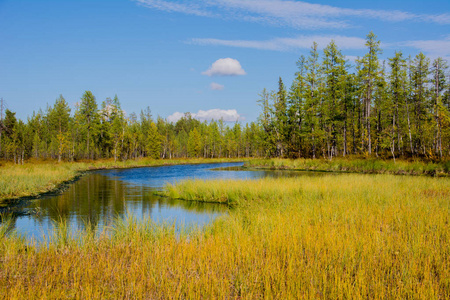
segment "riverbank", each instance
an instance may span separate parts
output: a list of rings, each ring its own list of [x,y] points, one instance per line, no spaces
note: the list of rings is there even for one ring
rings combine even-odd
[[[438,162],[427,162],[420,160],[410,161],[400,160],[392,161],[394,160],[371,159],[349,158],[334,158],[333,160],[319,159],[254,159],[245,163],[244,167],[248,168],[259,169],[295,170],[310,171],[345,172],[355,173],[376,174],[411,175],[422,175],[442,177],[446,177],[450,176],[450,160]]]
[[[166,192],[183,199],[203,199],[220,202],[232,200],[236,208],[230,213],[201,230],[189,233],[177,233],[172,225],[156,225],[150,220],[139,222],[133,219],[117,220],[113,230],[96,238],[91,231],[82,232],[79,237],[69,237],[64,223],[50,240],[47,247],[30,246],[17,236],[0,236],[0,294],[10,298],[135,298],[158,299],[186,298],[191,299],[212,298],[341,299],[402,299],[417,298],[446,299],[450,297],[450,204],[450,182],[448,178],[435,178],[426,176],[363,175],[356,174],[327,174],[320,176],[236,181],[232,180],[192,181],[166,186]]]
[[[3,163],[0,167],[0,205],[6,200],[10,200],[25,197],[33,197],[47,192],[56,191],[66,183],[71,181],[80,176],[85,172],[100,169],[117,169],[143,167],[185,164],[215,163],[244,161],[249,159],[230,159],[226,158],[206,159],[177,159],[159,160],[144,158],[145,159],[121,161],[105,160],[74,162],[40,161],[31,161],[27,162],[23,165],[19,165],[11,163]]]

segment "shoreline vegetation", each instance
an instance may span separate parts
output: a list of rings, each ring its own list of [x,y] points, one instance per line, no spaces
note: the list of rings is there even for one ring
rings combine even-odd
[[[3,162],[0,166],[0,206],[7,201],[30,197],[38,197],[43,194],[57,191],[86,172],[101,169],[117,169],[186,164],[244,162],[243,169],[264,169],[341,172],[379,174],[410,175],[422,175],[442,177],[450,177],[450,160],[444,160],[436,162],[396,160],[395,162],[391,160],[351,158],[353,159],[336,158],[332,160],[322,159],[281,159],[277,158],[269,159],[245,158],[216,158],[210,159],[200,158],[162,159],[142,158],[137,160],[115,161],[111,159],[105,160],[90,160],[75,162],[58,162],[54,160],[29,160],[23,165],[10,162]]]
[[[150,220],[139,222],[131,217],[117,220],[110,233],[97,236],[88,229],[73,238],[64,222],[60,225],[45,247],[27,244],[25,240],[16,234],[4,234],[7,222],[0,226],[0,294],[13,298],[145,298],[149,299],[186,298],[238,298],[243,299],[268,298],[286,299],[299,298],[332,298],[406,299],[414,298],[446,299],[450,297],[450,202],[450,179],[427,176],[411,176],[344,174],[339,175],[325,174],[322,176],[307,176],[299,178],[269,178],[245,181],[233,180],[194,180],[166,186],[164,191],[171,196],[187,200],[204,200],[229,203],[234,206],[233,212],[216,220],[202,229],[177,232],[171,224],[157,225]]]
[[[353,173],[376,174],[409,175],[421,175],[441,177],[446,177],[450,176],[450,160],[442,160],[435,162],[428,162],[421,160],[415,160],[411,161],[403,160],[386,160],[373,158],[363,159],[356,159],[334,158],[333,160],[321,159],[289,159],[273,158],[271,159],[253,159],[245,162],[244,168],[253,169],[287,170],[310,171],[345,172]]]

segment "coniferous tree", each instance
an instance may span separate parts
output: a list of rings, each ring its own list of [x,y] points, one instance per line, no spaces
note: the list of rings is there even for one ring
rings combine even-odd
[[[260,95],[260,99],[258,100],[259,106],[263,109],[259,117],[259,121],[262,125],[263,131],[263,146],[265,150],[265,156],[273,156],[276,152],[276,146],[275,137],[273,133],[273,129],[272,110],[270,103],[271,94],[264,89]]]
[[[434,136],[435,136],[433,144],[434,144],[435,151],[442,158],[443,154],[442,145],[442,123],[441,121],[443,113],[445,110],[442,103],[442,94],[445,89],[445,81],[446,79],[445,72],[448,67],[446,63],[441,57],[434,60],[432,70],[433,78],[432,76],[433,90],[433,110],[436,127]]]
[[[148,136],[146,148],[147,156],[155,159],[160,158],[160,149],[163,138],[158,132],[155,122],[151,122],[148,132]]]
[[[313,43],[308,60],[307,67],[308,72],[306,79],[307,91],[305,94],[305,109],[306,113],[305,122],[306,127],[309,133],[309,143],[313,158],[316,158],[317,147],[322,136],[322,129],[320,125],[321,114],[320,99],[321,74],[320,69],[318,47],[317,43]]]
[[[111,121],[110,119],[111,127],[111,134],[113,146],[113,150],[114,160],[116,161],[121,154],[124,142],[126,121],[125,118],[124,113],[121,108],[120,102],[116,94],[112,102],[111,113]]]
[[[344,101],[346,93],[346,82],[347,78],[346,63],[344,57],[337,47],[333,40],[324,50],[324,57],[323,64],[325,85],[324,96],[325,97],[324,106],[326,113],[325,122],[328,156],[330,159],[335,156],[337,156],[338,138],[338,130],[343,127],[342,121],[344,116],[343,108],[345,107]]]
[[[287,131],[288,141],[287,139],[290,155],[294,157],[300,157],[302,154],[302,142],[304,137],[302,125],[305,113],[304,110],[304,104],[305,94],[307,90],[306,85],[306,71],[307,73],[306,64],[307,62],[305,57],[301,56],[297,63],[298,70],[295,75],[296,75],[291,87],[288,100],[288,125]]]
[[[406,99],[406,90],[405,90],[407,78],[406,67],[406,61],[403,57],[401,52],[396,52],[394,57],[388,60],[391,68],[391,73],[389,77],[390,81],[390,89],[392,117],[391,137],[392,141],[391,151],[394,156],[395,148],[401,155],[403,151],[403,143],[402,134],[404,126],[403,121],[405,120],[403,108],[405,107]]]
[[[427,99],[429,95],[427,87],[429,80],[429,59],[427,59],[423,53],[419,53],[415,58],[412,64],[411,84],[413,108],[413,129],[414,127],[413,145],[416,153],[424,155],[426,154],[425,145],[425,132],[427,117]]]
[[[93,158],[93,151],[91,146],[96,139],[96,136],[98,133],[100,123],[97,108],[97,104],[94,96],[91,91],[86,91],[81,98],[81,102],[75,114],[80,131],[84,133],[84,137],[86,144],[85,158]]]
[[[56,146],[57,150],[58,162],[60,162],[64,154],[68,151],[69,147],[69,142],[70,138],[69,133],[70,109],[68,104],[61,94],[60,96],[55,102],[53,108],[50,108],[47,118],[48,118],[50,126],[50,135]]]
[[[283,82],[280,76],[279,78],[278,85],[278,91],[274,97],[273,112],[274,119],[273,120],[273,128],[275,132],[276,136],[276,157],[283,157],[285,152],[287,136],[287,127],[288,123],[287,120],[288,116],[287,111],[287,93]]]
[[[202,145],[201,136],[196,127],[193,130],[189,132],[188,143],[188,152],[190,157],[199,157],[202,151]]]
[[[368,48],[368,52],[360,61],[362,67],[360,70],[360,76],[362,80],[361,92],[363,108],[364,125],[363,136],[363,146],[370,156],[372,152],[371,121],[371,112],[374,89],[375,83],[377,79],[379,68],[379,62],[378,55],[381,54],[380,41],[376,40],[376,35],[371,31],[366,38],[366,47]]]

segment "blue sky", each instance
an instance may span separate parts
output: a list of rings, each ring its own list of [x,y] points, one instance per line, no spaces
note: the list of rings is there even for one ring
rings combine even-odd
[[[125,0],[95,1],[44,1],[0,0],[0,95],[6,102],[7,107],[24,120],[35,111],[52,104],[61,93],[73,108],[85,90],[93,91],[99,105],[104,100],[117,94],[125,111],[138,113],[149,105],[154,115],[173,120],[182,113],[190,112],[201,119],[222,116],[227,120],[255,121],[260,112],[256,102],[263,88],[276,89],[279,75],[289,87],[296,70],[296,62],[301,54],[307,55],[312,42],[317,41],[322,48],[333,38],[350,60],[365,53],[364,38],[372,29],[382,42],[383,58],[391,57],[397,49],[408,55],[415,55],[421,51],[430,57],[450,58],[450,1],[401,1],[397,0],[361,1],[350,0],[334,1],[234,0],[174,1],[152,0],[129,1]]]

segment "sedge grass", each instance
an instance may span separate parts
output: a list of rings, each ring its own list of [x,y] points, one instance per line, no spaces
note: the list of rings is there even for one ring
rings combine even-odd
[[[450,160],[438,162],[427,162],[419,160],[412,161],[398,160],[394,161],[371,158],[365,159],[360,159],[354,158],[350,159],[340,158],[334,158],[333,160],[319,159],[276,159],[256,159],[245,162],[245,167],[250,168],[288,169],[299,170],[331,171],[334,172],[338,171],[364,173],[379,174],[414,175],[450,176]]]
[[[167,187],[166,191],[184,199],[204,199],[221,202],[236,199],[236,208],[229,214],[217,220],[202,230],[179,235],[171,225],[157,225],[150,221],[141,222],[131,219],[116,221],[115,229],[109,235],[87,238],[83,243],[51,243],[50,248],[22,250],[20,240],[0,236],[0,295],[12,299],[35,298],[58,299],[62,298],[93,299],[141,298],[148,299],[260,299],[448,299],[450,295],[450,180],[445,178],[373,175],[343,174],[338,176],[326,176],[242,181],[191,181]]]

